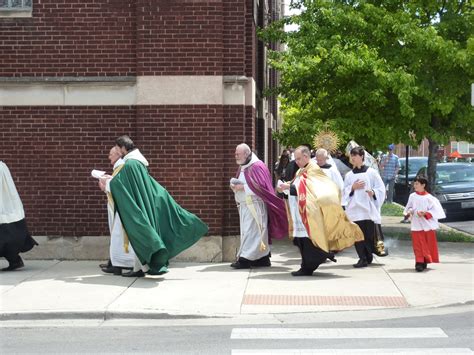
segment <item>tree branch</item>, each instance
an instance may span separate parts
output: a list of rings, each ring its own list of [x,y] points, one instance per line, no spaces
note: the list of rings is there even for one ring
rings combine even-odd
[[[440,20],[442,19],[444,11],[446,8],[446,0],[443,0],[442,6],[441,7],[438,11],[438,14],[440,18]]]
[[[461,13],[462,8],[464,7],[465,1],[463,0],[461,0],[459,4],[458,8],[456,12],[456,14]]]

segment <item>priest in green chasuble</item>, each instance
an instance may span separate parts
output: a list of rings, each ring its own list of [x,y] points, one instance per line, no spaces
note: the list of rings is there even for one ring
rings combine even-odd
[[[153,275],[159,275],[167,272],[169,260],[194,244],[208,232],[208,227],[201,219],[178,205],[165,188],[160,185],[148,172],[148,162],[128,136],[122,136],[116,139],[116,144],[122,152],[125,163],[122,168],[110,183],[110,190],[123,225],[137,257],[134,268],[131,272],[122,275],[127,277],[143,277],[146,272]]]

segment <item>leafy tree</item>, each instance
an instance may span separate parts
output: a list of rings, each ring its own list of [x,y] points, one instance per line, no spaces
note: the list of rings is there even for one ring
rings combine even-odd
[[[473,7],[469,1],[429,0],[363,0],[359,1],[325,0],[293,0],[290,6],[300,9],[301,13],[271,24],[260,33],[265,41],[279,41],[285,44],[288,50],[270,53],[270,64],[280,72],[282,78],[277,92],[283,97],[283,114],[286,119],[278,138],[289,141],[287,136],[300,133],[306,134],[323,122],[330,122],[330,126],[339,133],[353,138],[370,149],[383,147],[393,141],[417,146],[425,136],[429,141],[428,177],[432,185],[434,181],[438,147],[452,139],[473,141],[474,113],[470,103],[470,92],[474,74]],[[297,30],[285,33],[284,24],[297,24]]]

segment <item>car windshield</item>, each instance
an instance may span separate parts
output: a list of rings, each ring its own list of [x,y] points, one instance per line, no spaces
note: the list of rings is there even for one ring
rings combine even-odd
[[[474,182],[474,165],[448,165],[450,164],[442,166],[438,166],[437,171],[437,184],[450,183]]]
[[[427,158],[425,159],[410,159],[409,157],[409,166],[408,173],[411,174],[415,174],[422,168],[427,166]],[[406,161],[404,157],[399,160],[400,164],[400,169],[399,174],[402,175],[406,174],[405,169],[405,163]]]

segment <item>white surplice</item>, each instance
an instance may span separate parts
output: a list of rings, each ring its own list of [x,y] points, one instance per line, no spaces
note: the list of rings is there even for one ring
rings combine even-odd
[[[346,174],[344,184],[343,203],[346,207],[345,211],[348,217],[352,222],[364,220],[371,220],[377,224],[381,224],[381,207],[385,199],[385,186],[378,172],[372,168],[368,167],[366,172],[355,173],[351,171]],[[354,190],[354,192],[351,196],[352,186],[357,180],[365,181],[365,188]],[[369,190],[375,191],[375,199],[365,192]]]
[[[446,217],[445,213],[438,199],[432,195],[428,193],[424,195],[420,195],[415,192],[410,195],[404,211],[404,214],[412,213],[411,220],[411,231],[426,231],[435,230],[439,228],[438,220]],[[418,216],[417,211],[424,212],[429,212],[433,218],[427,219],[423,216]]]
[[[108,204],[107,204],[109,228],[111,236],[110,247],[110,257],[112,265],[116,267],[120,267],[133,268],[135,263],[135,254],[130,243],[128,243],[128,254],[125,250],[124,244],[125,240],[124,233],[125,233],[119,214],[115,210],[114,204],[112,198],[108,198]],[[125,163],[124,159],[119,159],[114,165],[113,169],[116,169]],[[106,192],[110,193],[110,179],[106,186]]]
[[[7,165],[2,161],[0,161],[0,224],[7,224],[19,221],[25,218],[25,215],[23,205],[15,185],[9,169]]]
[[[290,194],[290,190],[286,190],[285,192],[288,196],[288,204],[292,221],[292,226],[293,230],[292,233],[292,237],[299,238],[309,238],[307,231],[303,223],[299,210],[299,206],[298,197]],[[300,182],[300,177],[296,177],[292,183],[298,192]]]
[[[263,200],[252,192],[247,183],[244,173],[245,169],[249,168],[253,164],[260,160],[252,152],[252,157],[249,163],[241,166],[241,170],[238,179],[244,186],[244,191],[236,191],[235,198],[238,206],[240,219],[240,248],[236,257],[242,257],[249,260],[257,260],[269,254],[270,250],[268,242],[268,215],[267,208]],[[252,214],[251,208],[248,204],[247,197],[250,197],[251,202],[255,209],[256,215]],[[260,250],[261,240],[265,245],[267,250]]]

